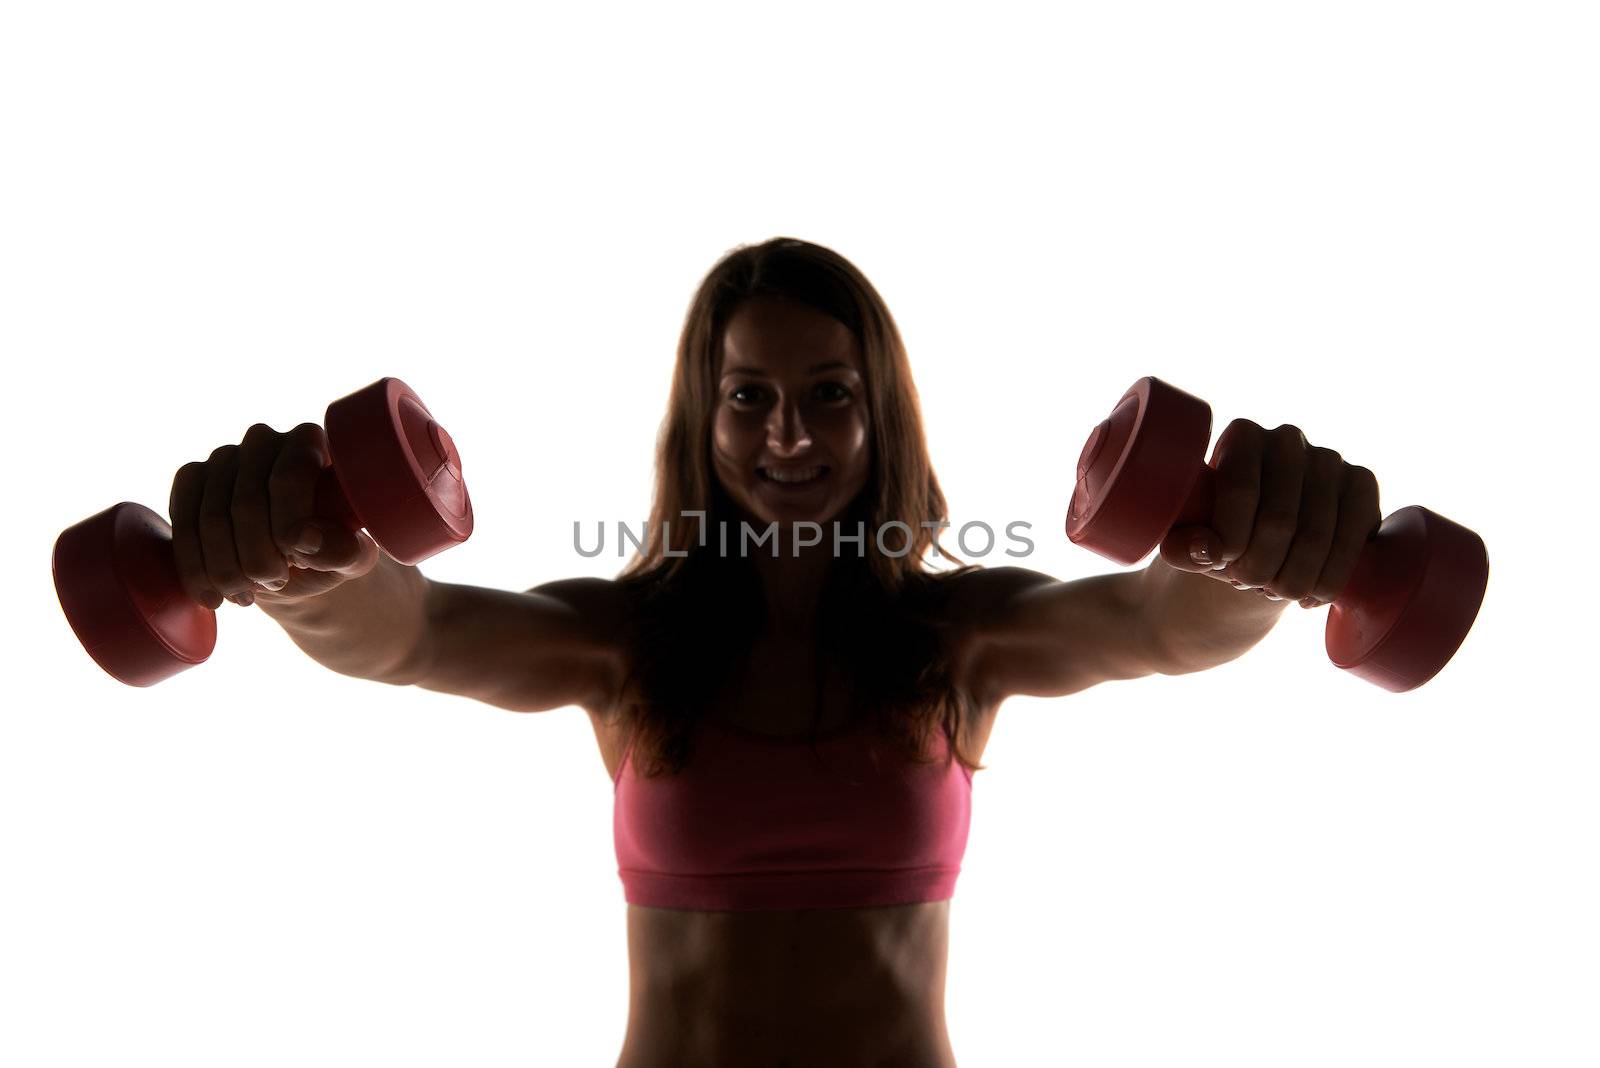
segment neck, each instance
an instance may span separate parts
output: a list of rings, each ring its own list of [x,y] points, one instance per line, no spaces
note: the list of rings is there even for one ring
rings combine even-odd
[[[779,537],[777,558],[770,555],[770,550],[753,553],[751,558],[760,582],[767,618],[765,630],[771,637],[809,639],[813,637],[823,585],[833,566],[831,539],[825,538],[821,544],[804,547],[795,557],[786,526]]]

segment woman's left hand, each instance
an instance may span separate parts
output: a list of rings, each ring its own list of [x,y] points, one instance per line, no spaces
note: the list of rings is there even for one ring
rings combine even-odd
[[[1176,525],[1160,543],[1160,557],[1173,568],[1204,574],[1273,600],[1294,600],[1309,608],[1333,602],[1347,585],[1365,545],[1381,524],[1377,481],[1370,469],[1345,463],[1336,450],[1312,446],[1298,427],[1286,424],[1269,431],[1248,419],[1235,419],[1220,436],[1209,465],[1215,470],[1215,499],[1210,526]],[[1196,541],[1202,553],[1190,555]]]

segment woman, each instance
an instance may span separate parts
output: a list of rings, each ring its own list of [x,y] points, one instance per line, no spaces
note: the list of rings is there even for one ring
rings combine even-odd
[[[907,357],[889,311],[866,278],[834,251],[784,237],[732,251],[706,277],[689,308],[657,454],[657,493],[643,551],[618,577],[557,580],[521,594],[433,581],[379,553],[366,535],[306,519],[327,442],[313,423],[282,435],[262,425],[174,479],[174,552],[189,594],[202,604],[258,602],[315,659],[346,674],[463,695],[521,712],[583,706],[615,788],[615,842],[627,911],[631,1010],[618,1068],[694,1065],[954,1065],[943,1008],[950,901],[968,835],[971,785],[1000,704],[1009,695],[1061,696],[1110,680],[1195,671],[1238,657],[1268,631],[1287,595],[1332,600],[1376,520],[1377,497],[1329,450],[1312,450],[1293,426],[1269,433],[1241,419],[1223,435],[1217,531],[1173,532],[1150,568],[1063,583],[1023,567],[930,569],[926,560],[947,509],[927,454]],[[1313,519],[1330,534],[1275,523],[1253,530],[1258,498],[1262,512]],[[1187,555],[1185,534],[1200,533],[1223,563],[1215,568]],[[297,543],[303,526],[318,528],[321,544]]]

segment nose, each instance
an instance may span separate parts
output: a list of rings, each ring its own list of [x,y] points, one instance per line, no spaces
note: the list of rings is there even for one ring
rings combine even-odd
[[[797,403],[787,402],[774,407],[767,421],[767,442],[769,450],[776,456],[787,456],[799,454],[810,447],[812,439],[804,424]]]

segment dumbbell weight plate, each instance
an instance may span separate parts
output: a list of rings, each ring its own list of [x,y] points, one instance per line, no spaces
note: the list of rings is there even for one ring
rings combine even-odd
[[[52,556],[52,575],[63,612],[86,651],[109,675],[130,686],[150,686],[206,660],[214,649],[217,632],[215,612],[191,600],[182,590],[171,549],[171,526],[159,515],[143,505],[123,501],[66,529],[57,539]]]
[[[473,512],[462,474],[460,456],[449,434],[434,420],[416,393],[398,379],[389,376],[330,404],[324,420],[335,475],[352,512],[385,553],[403,564],[415,564],[469,538],[473,528]]]
[[[1422,506],[1411,505],[1388,515],[1368,542],[1347,585],[1332,606],[1325,629],[1325,650],[1333,664],[1391,692],[1407,692],[1428,682],[1450,661],[1474,623],[1485,594],[1489,571],[1486,547],[1479,534]]]
[[[1196,487],[1196,457],[1203,458],[1210,438],[1211,410],[1206,402],[1151,376],[1138,380],[1121,398],[1110,416],[1093,431],[1081,451],[1065,530],[1070,541],[1125,566],[1137,563],[1156,547],[1186,509],[1186,501]]]

